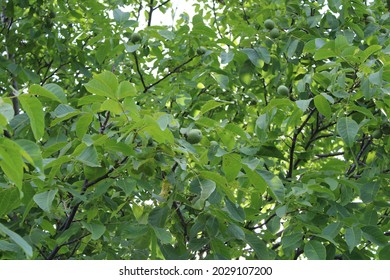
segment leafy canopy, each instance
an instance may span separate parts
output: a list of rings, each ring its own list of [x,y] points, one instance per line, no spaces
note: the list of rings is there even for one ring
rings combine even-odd
[[[172,1],[146,1],[7,0],[1,2],[0,119],[0,259],[288,259],[389,259],[390,135],[390,19],[388,2],[374,1],[367,5],[362,0],[278,1],[258,0],[194,1],[195,16],[180,15],[173,26],[154,25],[156,12],[170,16]],[[187,134],[195,129],[200,139],[188,141]]]

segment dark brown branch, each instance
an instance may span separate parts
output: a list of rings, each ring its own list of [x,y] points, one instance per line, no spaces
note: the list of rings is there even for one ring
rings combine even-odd
[[[144,88],[144,92],[145,92],[147,91],[147,87],[144,80],[143,75],[141,71],[137,55],[135,52],[133,54],[135,59],[136,65],[136,69],[138,74],[139,74],[141,81],[142,84]]]
[[[189,239],[187,231],[187,224],[183,215],[180,209],[180,207],[176,201],[173,201],[172,206],[175,209],[178,216],[183,229],[183,234],[186,241],[190,240]]]
[[[297,139],[297,138],[309,120],[313,114],[314,114],[315,110],[312,110],[308,115],[301,125],[294,133],[290,150],[289,163],[289,169],[287,174],[286,177],[288,179],[292,177],[294,166],[294,156]]]
[[[152,15],[154,10],[153,8],[154,0],[150,0],[149,6],[148,19],[148,27],[150,27],[152,22]]]
[[[128,159],[128,155],[119,162],[114,166],[109,169],[105,174],[89,182],[85,179],[80,195],[84,195],[88,188],[109,177],[110,174],[114,171]],[[59,232],[62,232],[68,229],[74,220],[76,214],[82,202],[80,201],[74,205],[71,211],[71,212],[62,225],[59,229]],[[47,258],[48,259],[54,259],[56,256],[62,245],[58,245],[54,247],[54,248],[51,252]]]
[[[104,132],[107,126],[108,122],[110,118],[110,111],[107,111],[105,119],[106,120],[102,123],[101,124],[99,132],[100,134],[104,134]],[[99,117],[100,119],[100,116]]]
[[[153,8],[153,11],[159,9],[160,8],[169,2],[171,1],[169,0],[167,0],[165,1]]]
[[[335,157],[336,156],[344,155],[344,152],[337,152],[337,153],[321,154],[316,155],[316,157],[321,158]]]
[[[158,80],[155,82],[146,87],[145,86],[144,93],[145,93],[151,88],[163,81],[167,78],[173,74],[178,72],[181,68],[182,67],[191,62],[196,56],[194,56],[192,57],[183,63],[176,67],[171,71],[163,77]]]

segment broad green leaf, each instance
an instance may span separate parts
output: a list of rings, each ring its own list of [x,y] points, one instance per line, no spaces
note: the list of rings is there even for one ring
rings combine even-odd
[[[235,179],[241,169],[241,157],[239,154],[233,153],[229,153],[231,154],[227,154],[222,157],[222,170],[224,171],[226,179],[229,181],[231,181]]]
[[[35,143],[29,140],[25,139],[18,139],[20,140],[16,140],[16,143],[28,154],[32,161],[30,163],[37,167],[39,171],[43,171],[43,163],[42,154],[39,146]]]
[[[31,96],[23,94],[19,96],[19,100],[21,104],[23,109],[27,114],[29,118],[32,131],[36,140],[37,141],[38,141],[43,137],[44,133],[45,124],[44,121],[44,115],[45,113],[42,105],[38,98]]]
[[[54,189],[54,190],[47,191],[34,195],[33,199],[38,206],[43,210],[46,212],[50,212],[50,211],[52,204],[53,201],[58,191],[58,189]]]
[[[117,91],[116,90],[116,95],[117,99],[122,99],[128,97],[132,97],[137,95],[137,91],[133,84],[127,81],[122,81],[119,85]]]
[[[207,179],[214,181],[216,184],[218,189],[222,191],[230,200],[234,200],[234,195],[233,190],[229,188],[228,183],[228,182],[225,177],[215,172],[207,171],[201,171],[200,174],[201,177]]]
[[[20,235],[13,231],[12,231],[5,226],[1,223],[0,224],[0,231],[9,236],[18,246],[22,248],[28,258],[31,258],[33,254],[33,251],[31,245],[26,242]]]
[[[82,139],[87,132],[90,125],[93,119],[93,115],[89,113],[84,113],[86,114],[82,114],[78,119],[76,123],[76,134],[79,139]]]
[[[91,93],[98,95],[107,97],[111,98],[115,98],[118,87],[118,81],[116,77],[113,73],[106,71],[94,76],[94,78],[84,85],[87,90]]]
[[[289,45],[289,46],[287,50],[287,56],[288,58],[292,58],[295,54],[299,41],[300,40],[293,40]]]
[[[244,212],[243,208],[238,205],[236,205],[229,200],[230,199],[225,199],[226,209],[228,213],[229,213],[231,218],[241,223],[245,221],[245,212]]]
[[[14,115],[14,110],[12,105],[8,103],[3,102],[1,98],[0,99],[0,114],[4,116],[7,122],[11,121],[13,119]]]
[[[18,189],[14,187],[12,188],[0,190],[0,217],[1,217],[9,213],[20,205],[21,202],[20,197],[20,193]]]
[[[204,114],[209,111],[218,107],[226,104],[227,103],[211,100],[208,101],[203,105],[201,109],[201,113]]]
[[[318,95],[314,97],[314,103],[318,111],[327,118],[330,118],[332,113],[332,111],[329,103],[327,99],[322,95]]]
[[[363,227],[362,228],[363,236],[369,241],[379,246],[384,246],[388,244],[389,239],[388,237],[384,235],[384,232],[380,230],[378,226],[365,226]]]
[[[362,231],[357,227],[353,227],[351,228],[347,228],[345,232],[345,239],[348,246],[350,252],[352,252],[355,247],[360,243],[362,235]]]
[[[222,89],[226,89],[225,90],[229,88],[229,77],[225,75],[221,74],[213,73],[211,75]]]
[[[106,231],[106,227],[104,225],[96,223],[87,223],[83,221],[82,220],[82,224],[92,235],[92,239],[95,240],[99,239],[105,232]]]
[[[264,59],[263,58],[255,49],[247,48],[245,48],[241,50],[244,54],[245,53],[253,64],[254,66],[258,67],[262,67],[264,63]],[[262,51],[264,51],[263,48]],[[268,59],[267,60],[268,62]]]
[[[98,158],[98,155],[95,147],[93,146],[89,146],[85,148],[80,155],[76,157],[76,160],[79,161],[84,164],[91,167],[99,167],[100,165]]]
[[[304,249],[305,256],[310,260],[325,260],[326,258],[326,250],[324,246],[321,242],[314,240],[310,240],[305,244]]]
[[[227,52],[223,51],[220,53],[221,63],[223,64],[227,64],[231,61],[232,61],[234,57],[234,53],[233,51],[229,51]]]
[[[39,85],[33,84],[35,85],[31,85],[29,89],[29,93],[32,95],[37,95],[48,98],[49,99],[57,102],[62,103],[62,102],[56,95],[46,88],[43,87]]]
[[[360,196],[361,200],[365,203],[370,203],[374,201],[379,190],[380,186],[381,185],[377,182],[371,182],[373,181],[369,182],[366,182],[368,183],[358,185],[360,190]]]
[[[155,231],[156,236],[161,243],[164,244],[168,244],[172,242],[173,238],[172,234],[166,229],[161,228],[153,227],[154,233]]]
[[[259,195],[263,194],[267,189],[267,184],[263,177],[255,171],[251,170],[250,168],[245,165],[243,165],[243,167],[248,178],[252,185],[256,188],[259,193]]]
[[[276,198],[278,202],[283,203],[285,198],[285,187],[283,183],[280,179],[280,178],[276,176],[272,173],[268,171],[266,171],[260,170],[262,171],[258,171],[258,172],[261,176],[267,183],[269,187],[271,192]]]
[[[229,225],[226,232],[230,236],[232,236],[239,240],[244,240],[245,238],[245,234],[242,228],[233,223],[229,223]]]
[[[153,208],[148,217],[148,221],[151,226],[158,228],[164,228],[166,221],[168,217],[169,211],[169,207],[167,206],[163,206],[165,207],[159,207]]]
[[[379,259],[382,260],[390,260],[390,244],[389,244],[384,247],[380,249],[379,254]]]
[[[245,240],[254,251],[257,256],[258,259],[261,260],[268,260],[273,259],[272,255],[270,254],[266,245],[264,241],[257,237],[254,233],[248,232],[249,233],[245,233]]]
[[[323,237],[328,240],[333,242],[333,240],[339,233],[342,226],[342,224],[338,222],[336,222],[330,224],[323,229],[321,235],[319,236]]]
[[[214,181],[208,180],[202,180],[196,179],[196,183],[198,183],[201,190],[200,196],[199,197],[192,206],[194,208],[199,210],[203,209],[205,202],[210,196],[214,191],[216,187],[216,183]]]
[[[109,100],[105,100],[102,104],[100,110],[105,111],[109,111],[113,113],[115,115],[119,115],[123,113],[123,109],[120,102],[117,101],[112,99],[107,99]]]
[[[295,232],[288,235],[283,235],[282,240],[282,247],[285,248],[295,248],[300,245],[298,244],[301,242],[302,242],[303,237],[303,233],[299,232]]]
[[[7,139],[0,139],[0,166],[6,176],[21,190],[23,177],[23,171],[24,163],[19,151],[12,146],[12,141]]]
[[[343,117],[338,119],[337,124],[337,131],[339,135],[340,135],[347,146],[350,147],[355,143],[355,139],[359,130],[359,127],[357,123],[352,119],[348,117]]]
[[[382,46],[378,45],[372,45],[368,47],[363,51],[359,54],[360,62],[363,63],[372,55],[382,49]]]

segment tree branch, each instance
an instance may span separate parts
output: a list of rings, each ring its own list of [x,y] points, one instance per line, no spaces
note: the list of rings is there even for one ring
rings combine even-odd
[[[152,15],[154,10],[153,8],[154,0],[150,0],[149,6],[149,10],[148,15],[149,15],[148,20],[148,27],[152,26],[151,25],[152,19]]]
[[[139,63],[138,58],[135,52],[133,54],[135,59],[136,65],[136,69],[138,74],[139,74],[144,90],[145,93],[147,91],[147,87],[144,80],[143,75],[141,71]]]
[[[192,57],[183,63],[176,67],[171,71],[163,77],[158,80],[155,82],[146,87],[145,86],[144,93],[145,93],[151,88],[163,81],[167,78],[173,74],[178,72],[180,69],[182,67],[191,62],[197,55]]]
[[[286,177],[288,179],[292,177],[294,166],[294,156],[297,139],[298,136],[301,132],[313,114],[314,114],[315,110],[312,110],[308,115],[301,125],[294,133],[292,140],[292,144],[290,149],[289,164],[289,169],[287,174]]]
[[[128,155],[119,162],[114,166],[109,169],[105,174],[89,182],[85,179],[83,187],[80,193],[80,195],[84,195],[88,188],[109,177],[110,174],[114,171],[128,159]],[[71,211],[71,212],[62,225],[59,229],[59,232],[62,232],[68,229],[72,223],[79,208],[82,202],[80,201],[74,205]],[[56,256],[62,245],[56,245],[47,258],[48,259],[54,259]]]

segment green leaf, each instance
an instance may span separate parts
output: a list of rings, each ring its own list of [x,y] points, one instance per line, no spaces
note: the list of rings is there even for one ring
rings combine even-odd
[[[368,182],[364,184],[359,184],[358,186],[360,190],[360,196],[361,200],[365,203],[370,203],[374,201],[379,190],[380,186],[379,182]]]
[[[169,212],[169,207],[167,206],[163,206],[165,207],[159,207],[153,208],[148,217],[148,221],[151,226],[158,228],[164,228],[166,220],[167,220]]]
[[[62,103],[62,101],[57,95],[52,92],[47,88],[43,87],[39,85],[33,84],[35,85],[31,85],[29,89],[29,93],[32,95],[37,95],[48,98],[49,99],[53,101],[55,101],[59,103]],[[50,85],[49,88],[51,88]]]
[[[18,189],[14,187],[12,188],[0,190],[0,217],[1,217],[9,213],[20,205],[21,202],[20,197],[20,193]]]
[[[262,48],[260,53],[254,49],[249,48],[245,48],[241,50],[241,51],[246,54],[254,66],[258,67],[262,67],[264,63],[264,60],[263,55],[261,52],[265,52],[263,53],[266,54],[266,51]],[[270,59],[269,59],[267,55],[265,58],[268,62],[267,62],[268,64]]]
[[[325,260],[326,258],[326,250],[324,246],[321,242],[315,240],[311,240],[305,244],[304,249],[305,256],[310,260]]]
[[[76,157],[76,161],[77,160],[86,165],[92,167],[99,167],[100,165],[99,160],[98,162],[98,157],[96,149],[94,146],[89,146],[85,148],[80,155]]]
[[[50,212],[51,207],[56,194],[57,194],[58,190],[59,189],[55,189],[53,190],[52,190],[36,194],[37,195],[34,195],[33,199],[38,206],[44,211],[46,212]]]
[[[348,246],[350,252],[352,252],[355,247],[360,244],[361,239],[362,235],[362,231],[357,227],[353,227],[351,228],[347,228],[345,232],[345,239]]]
[[[390,244],[387,245],[381,249],[380,248],[379,255],[379,259],[382,260],[390,260]]]
[[[332,111],[329,103],[327,99],[322,95],[318,95],[314,97],[314,103],[318,111],[327,118],[330,118],[332,113]]]
[[[153,229],[155,233],[157,238],[161,243],[162,244],[168,244],[172,242],[173,238],[172,234],[166,229],[153,227]]]
[[[205,202],[210,196],[214,191],[216,187],[216,183],[214,181],[208,180],[202,180],[196,179],[196,183],[198,183],[201,190],[200,196],[192,206],[194,208],[199,210],[203,209]]]
[[[289,46],[287,50],[287,56],[288,58],[292,58],[295,54],[299,41],[300,40],[293,40],[289,45]]]
[[[93,119],[93,115],[89,113],[84,113],[86,114],[82,114],[78,119],[76,123],[76,134],[79,139],[82,139],[87,132],[89,127],[90,126]]]
[[[338,133],[342,138],[348,147],[350,147],[355,143],[355,139],[359,130],[359,127],[357,123],[352,119],[348,117],[343,117],[338,119],[337,124],[337,129]]]
[[[27,114],[30,120],[30,123],[32,131],[36,140],[37,141],[38,141],[43,137],[44,133],[45,124],[44,121],[44,112],[43,107],[39,99],[33,96],[25,95],[23,94],[19,96],[19,100],[21,104],[23,109]]]
[[[379,246],[384,246],[388,244],[388,239],[384,234],[384,232],[380,230],[378,226],[366,226],[362,227],[363,236],[369,241]]]
[[[22,186],[23,176],[23,166],[24,168],[23,160],[18,149],[15,148],[12,141],[7,139],[0,139],[0,166],[3,171],[8,178],[21,190]]]
[[[35,143],[29,140],[25,139],[20,139],[15,141],[29,156],[31,159],[30,163],[34,165],[38,170],[39,172],[43,171],[43,163],[42,154],[39,146]]]
[[[19,235],[16,233],[10,230],[5,226],[1,223],[0,224],[0,231],[9,236],[18,246],[22,248],[28,258],[32,257],[33,253],[32,247]]]
[[[227,103],[211,100],[208,101],[203,105],[201,109],[201,113],[204,114],[209,111],[218,107],[226,104]]]
[[[360,62],[363,63],[372,55],[382,49],[382,46],[378,45],[371,45],[359,54]]]
[[[261,176],[267,183],[270,188],[271,193],[275,196],[278,202],[283,203],[285,198],[285,187],[283,183],[280,179],[280,178],[276,176],[272,173],[268,171],[266,171],[260,170],[262,171],[258,171],[258,172]]]
[[[227,90],[229,87],[229,77],[225,75],[221,74],[213,73],[211,73],[211,75],[215,80],[221,88]]]
[[[239,154],[233,153],[229,153],[231,154],[227,154],[222,157],[222,170],[224,171],[226,179],[230,182],[236,178],[238,174],[241,169],[241,157]]]
[[[105,71],[95,76],[94,77],[94,78],[86,84],[84,85],[87,90],[91,93],[98,95],[107,97],[111,98],[115,98],[118,87],[118,81],[116,77],[112,72]]]
[[[261,260],[268,260],[273,259],[270,253],[269,252],[267,247],[264,241],[258,238],[255,234],[251,233],[247,232],[249,233],[245,233],[245,240],[248,244],[254,251],[256,254],[258,259]]]
[[[137,91],[134,85],[128,81],[122,81],[119,85],[117,91],[116,90],[116,95],[117,99],[122,99],[128,97],[132,97],[137,95]]]
[[[95,240],[99,239],[105,232],[106,231],[106,227],[104,225],[96,223],[87,223],[83,221],[82,220],[82,224],[92,235],[92,239]]]
[[[225,199],[226,209],[228,213],[229,213],[231,218],[241,223],[243,223],[245,220],[245,213],[243,209],[243,208],[238,205],[236,205],[229,200],[230,199]]]

